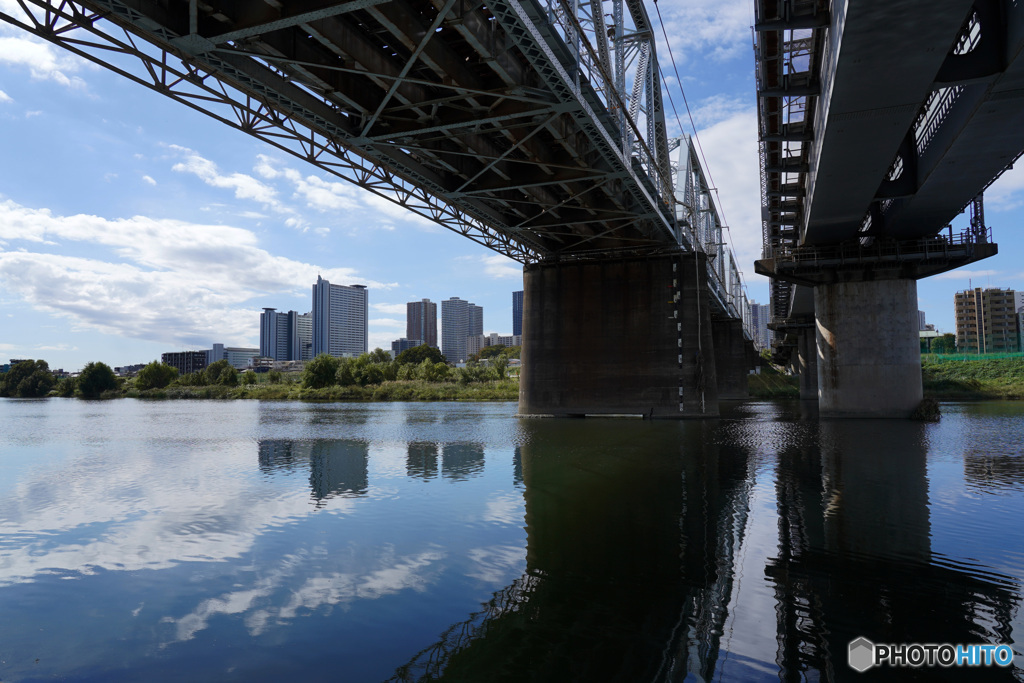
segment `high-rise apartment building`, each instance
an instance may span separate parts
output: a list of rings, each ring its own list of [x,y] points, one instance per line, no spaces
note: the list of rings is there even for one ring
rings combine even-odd
[[[512,292],[513,310],[513,318],[512,322],[513,336],[520,336],[524,333],[522,332],[523,312],[523,304],[524,290]]]
[[[427,299],[420,301],[407,303],[407,339],[415,339],[427,345],[437,349],[437,304]]]
[[[368,289],[363,285],[333,285],[319,276],[312,289],[313,306],[312,315],[312,356],[324,353],[337,357],[353,357],[368,352]]]
[[[300,315],[295,310],[280,314],[273,308],[264,308],[260,321],[260,356],[280,361],[307,360],[312,359],[312,317],[310,313]]]
[[[454,296],[453,298],[441,302],[442,310],[441,351],[448,361],[452,363],[465,362],[468,356],[466,339],[470,336],[483,335],[483,308]]]
[[[966,353],[992,353],[1017,352],[1021,350],[1021,343],[1018,316],[1015,306],[1017,301],[1016,291],[1007,289],[986,289],[976,288],[956,293],[954,297],[957,347],[958,351]]]
[[[770,349],[771,342],[770,331],[767,326],[770,318],[770,306],[750,301],[749,306],[751,327],[754,345],[760,350]]]

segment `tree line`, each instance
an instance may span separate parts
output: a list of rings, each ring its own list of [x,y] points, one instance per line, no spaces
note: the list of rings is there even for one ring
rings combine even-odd
[[[307,363],[301,377],[302,385],[308,388],[320,388],[332,386],[368,386],[390,381],[456,382],[463,384],[507,379],[508,359],[519,357],[519,347],[487,347],[464,368],[456,368],[450,365],[438,349],[424,345],[402,352],[393,360],[388,352],[378,348],[357,358],[337,358],[323,353]],[[26,360],[13,364],[8,373],[0,373],[0,397],[34,398],[52,395],[63,397],[98,398],[109,392],[120,392],[130,389],[145,391],[173,386],[197,387],[204,386],[221,386],[232,387],[257,384],[260,380],[253,370],[240,372],[225,360],[216,361],[200,371],[181,375],[175,367],[156,361],[147,364],[132,378],[119,378],[105,362],[90,362],[77,377],[56,378],[45,360]],[[266,383],[278,384],[284,381],[281,371],[271,370],[266,377]]]

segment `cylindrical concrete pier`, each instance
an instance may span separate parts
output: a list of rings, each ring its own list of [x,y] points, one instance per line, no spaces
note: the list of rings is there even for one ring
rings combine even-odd
[[[879,417],[908,418],[923,398],[918,332],[916,280],[890,279],[816,285],[814,290],[818,360],[818,389],[820,416],[825,417]]]
[[[799,387],[800,399],[805,400],[818,400],[818,354],[816,334],[813,328],[808,327],[800,330],[797,334],[798,342],[797,352],[798,356]]]

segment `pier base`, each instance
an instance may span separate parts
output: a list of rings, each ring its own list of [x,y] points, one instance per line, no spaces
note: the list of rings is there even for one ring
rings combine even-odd
[[[877,417],[908,418],[923,398],[918,332],[916,281],[906,279],[888,279],[816,285],[814,291],[818,361],[818,392],[821,417]]]
[[[718,415],[715,351],[709,312],[705,255],[676,253],[641,257],[622,257],[590,261],[544,262],[524,266],[523,346],[519,404],[520,415],[574,416],[623,414],[657,418],[713,417]]]
[[[713,321],[712,327],[715,351],[715,361],[718,395],[718,399],[745,399],[749,397],[747,374],[752,367],[748,354],[743,333],[742,320],[736,319]]]

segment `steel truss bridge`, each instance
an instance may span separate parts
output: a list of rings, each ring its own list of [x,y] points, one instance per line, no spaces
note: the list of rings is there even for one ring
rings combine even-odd
[[[3,20],[253,136],[522,263],[652,253],[674,249],[706,252],[714,308],[720,316],[747,319],[747,306],[735,257],[723,244],[721,215],[689,138],[668,139],[653,29],[641,0],[499,0],[472,3],[460,0],[91,0],[83,2],[18,0],[19,14],[0,13]]]
[[[872,267],[916,278],[954,268],[996,253],[984,221],[981,193],[1024,153],[1024,8],[1018,0],[860,0],[848,3],[825,0],[755,0],[754,40],[760,143],[764,260],[757,263],[757,271],[772,276],[772,326],[781,331],[814,313],[809,286],[843,277],[843,272]],[[952,219],[970,208],[970,228],[962,235],[944,234]]]

